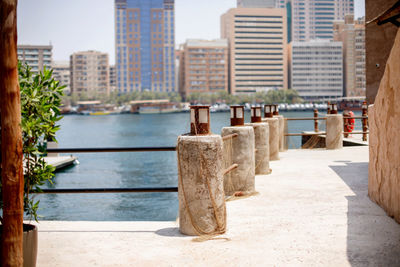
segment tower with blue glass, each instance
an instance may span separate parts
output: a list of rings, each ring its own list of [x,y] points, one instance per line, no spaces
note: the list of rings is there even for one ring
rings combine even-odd
[[[172,92],[176,91],[175,78],[174,22],[174,0],[115,0],[115,25],[116,85],[120,94],[137,91]]]

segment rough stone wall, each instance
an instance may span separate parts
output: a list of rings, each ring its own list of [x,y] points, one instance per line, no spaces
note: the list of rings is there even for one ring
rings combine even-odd
[[[394,217],[396,221],[400,223],[400,29],[399,29],[390,55],[386,65],[385,71],[373,106],[370,106],[369,113],[369,128],[370,133],[369,148],[369,180],[368,187],[369,197],[378,204],[386,211],[388,215]]]
[[[368,103],[373,105],[378,90],[381,79],[384,73],[386,62],[390,53],[397,31],[397,27],[391,23],[387,23],[382,25],[378,25],[374,22],[370,23],[367,23],[366,28],[366,93]],[[373,20],[395,4],[398,0],[365,0],[366,16],[366,22]]]

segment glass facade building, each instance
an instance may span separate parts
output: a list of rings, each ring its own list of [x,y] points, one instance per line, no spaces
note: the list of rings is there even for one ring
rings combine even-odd
[[[119,92],[124,93],[136,91],[140,91],[171,92],[176,91],[175,76],[175,52],[174,48],[175,44],[174,39],[174,0],[115,0],[115,38],[116,60],[116,85]]]

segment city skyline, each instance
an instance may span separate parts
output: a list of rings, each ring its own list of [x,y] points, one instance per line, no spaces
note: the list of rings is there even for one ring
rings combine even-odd
[[[57,61],[62,60],[68,60],[69,56],[75,52],[93,50],[109,53],[110,64],[115,64],[114,23],[114,0],[90,0],[82,1],[72,0],[68,1],[54,0],[40,0],[33,2],[26,0],[20,0],[18,7],[18,43],[22,44],[53,45],[53,59]],[[199,1],[175,0],[175,6],[176,28],[175,47],[189,39],[219,39],[220,16],[229,9],[236,7],[236,0],[225,0],[213,1],[209,0]],[[355,18],[365,15],[363,0],[355,0]],[[97,6],[94,13],[93,5]],[[103,36],[113,36],[107,39]],[[56,12],[60,9],[64,12]],[[207,14],[205,20],[203,14]],[[87,14],[91,15],[89,20]],[[79,10],[75,7],[79,5]],[[47,23],[52,21],[56,23]]]

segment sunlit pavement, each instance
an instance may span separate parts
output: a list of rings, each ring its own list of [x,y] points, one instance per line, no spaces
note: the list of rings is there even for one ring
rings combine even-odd
[[[282,160],[271,162],[272,174],[256,177],[256,188],[260,195],[228,202],[228,231],[223,237],[203,242],[194,242],[192,237],[180,235],[177,222],[107,222],[41,221],[39,225],[39,245],[38,266],[263,266],[267,265],[286,266],[400,266],[400,226],[367,197],[368,169],[368,147],[350,147],[339,150],[291,150],[280,154]]]

